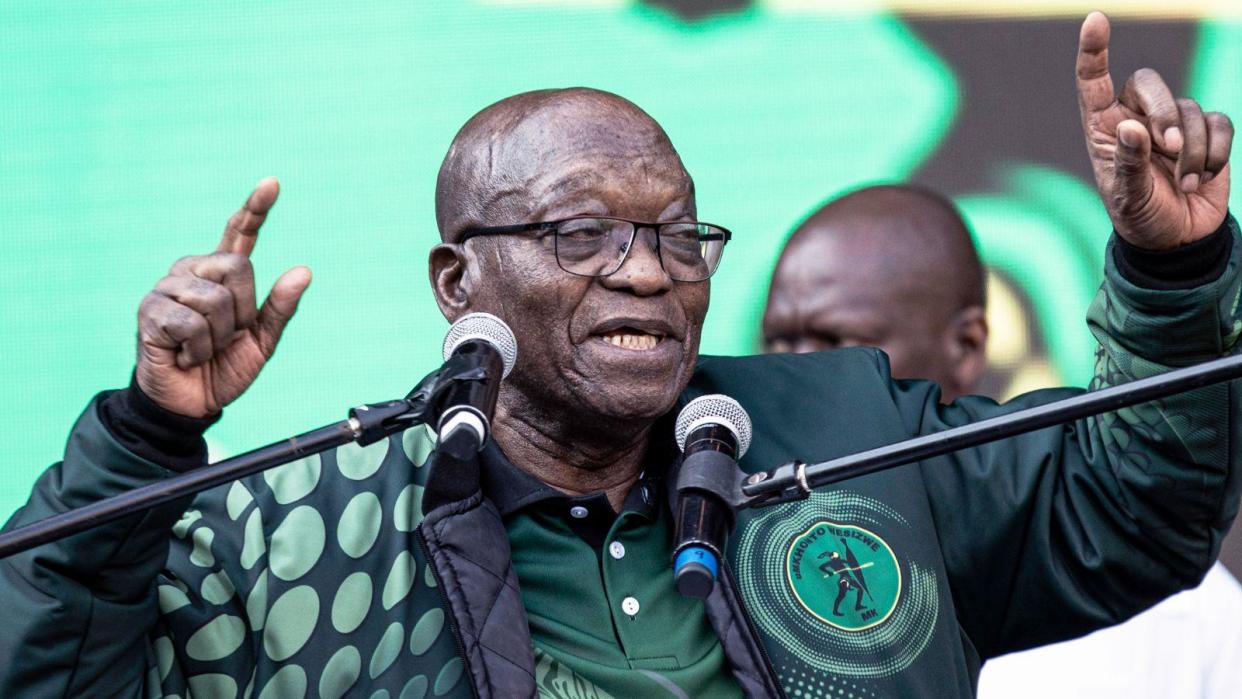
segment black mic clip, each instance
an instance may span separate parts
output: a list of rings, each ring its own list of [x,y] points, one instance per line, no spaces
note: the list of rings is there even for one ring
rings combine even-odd
[[[682,459],[676,478],[676,490],[678,495],[692,491],[700,491],[711,495],[735,509],[738,504],[746,500],[741,488],[741,479],[743,475],[733,459],[726,454],[716,451],[700,451]]]
[[[447,410],[454,408],[454,400],[463,389],[480,384],[490,378],[499,380],[494,367],[490,372],[488,364],[480,364],[468,352],[453,355],[437,370],[427,375],[405,398],[358,406],[348,412],[360,446],[366,446],[421,422],[438,425]]]
[[[441,369],[429,403],[428,423],[434,425],[439,436],[438,449],[450,451],[457,460],[466,459],[469,454],[482,448],[490,433],[491,410],[482,411],[477,405],[495,405],[503,375],[503,363],[498,353],[483,351],[486,343],[476,340],[470,340],[459,345],[457,353],[449,357]],[[463,425],[468,429],[458,429]]]
[[[765,507],[803,500],[809,497],[812,491],[806,476],[807,464],[799,460],[794,460],[767,471],[759,471],[746,476],[739,484],[738,497],[732,504],[735,510]],[[755,492],[755,486],[770,479],[779,479],[780,485],[779,489]]]
[[[497,376],[491,376],[487,364],[480,364],[470,350],[477,341],[462,342],[463,353],[450,356],[437,373],[436,380],[430,392],[430,403],[434,408],[433,417],[437,418],[448,406],[443,403],[443,399],[452,388],[467,384],[485,381],[489,378],[501,379]]]
[[[350,409],[349,414],[357,437],[356,442],[362,447],[381,440],[392,434],[403,430],[420,421],[422,416],[413,410],[409,400],[393,400],[380,403],[368,404]]]
[[[369,445],[421,422],[426,422],[433,418],[433,408],[446,392],[449,384],[442,380],[445,369],[441,368],[427,375],[405,398],[363,405],[352,408],[349,412],[349,423],[357,437],[355,441],[361,446]]]

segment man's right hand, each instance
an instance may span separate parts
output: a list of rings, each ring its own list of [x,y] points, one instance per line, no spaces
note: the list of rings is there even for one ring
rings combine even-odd
[[[261,180],[240,210],[229,219],[216,253],[182,258],[141,302],[138,317],[139,338],[136,379],[142,391],[164,409],[189,417],[206,417],[217,413],[248,389],[274,351],[282,332],[312,278],[308,267],[293,267],[278,278],[261,308],[257,308],[253,270],[249,258],[264,219],[278,196],[279,186],[274,177]]]

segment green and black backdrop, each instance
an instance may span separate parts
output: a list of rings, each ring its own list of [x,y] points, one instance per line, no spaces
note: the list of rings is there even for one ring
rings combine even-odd
[[[19,507],[38,472],[58,457],[66,432],[93,393],[127,383],[134,358],[135,313],[141,297],[179,256],[211,251],[224,221],[261,176],[277,175],[284,190],[253,257],[262,287],[291,265],[309,264],[316,277],[271,366],[208,436],[216,459],[342,417],[347,406],[400,396],[435,364],[445,325],[427,284],[426,253],[436,239],[432,191],[438,165],[456,129],[476,110],[507,95],[536,88],[583,85],[614,91],[635,101],[664,124],[697,182],[701,217],[736,232],[714,286],[703,350],[712,353],[748,353],[758,348],[758,323],[774,258],[791,227],[827,198],[864,183],[910,180],[952,195],[971,224],[990,274],[991,370],[985,390],[999,397],[1051,383],[1086,384],[1094,346],[1081,317],[1098,283],[1109,222],[1095,196],[1079,128],[1073,74],[1078,23],[1090,8],[1109,10],[1114,20],[1112,59],[1117,80],[1144,64],[1158,69],[1177,93],[1193,95],[1208,108],[1242,115],[1242,13],[1232,0],[1031,1],[1022,3],[916,0],[374,0],[368,3],[222,0],[215,2],[8,0],[0,4],[0,437],[0,515]]]

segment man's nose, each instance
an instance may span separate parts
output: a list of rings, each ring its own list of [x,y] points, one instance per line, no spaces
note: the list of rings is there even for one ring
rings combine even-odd
[[[607,288],[615,290],[628,290],[640,296],[652,295],[668,291],[672,286],[672,280],[662,266],[655,248],[654,232],[644,229],[637,232],[620,268],[610,275],[600,278],[602,284]]]

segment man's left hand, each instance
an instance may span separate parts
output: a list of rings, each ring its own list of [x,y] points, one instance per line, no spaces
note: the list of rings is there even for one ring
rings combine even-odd
[[[1118,234],[1135,246],[1156,250],[1172,249],[1209,236],[1221,226],[1227,211],[1229,191],[1229,156],[1234,128],[1226,114],[1203,111],[1194,99],[1174,97],[1162,78],[1152,69],[1141,69],[1130,76],[1117,96],[1108,67],[1109,21],[1103,13],[1092,12],[1082,24],[1077,61],[1077,86],[1084,131],[1098,188]]]

